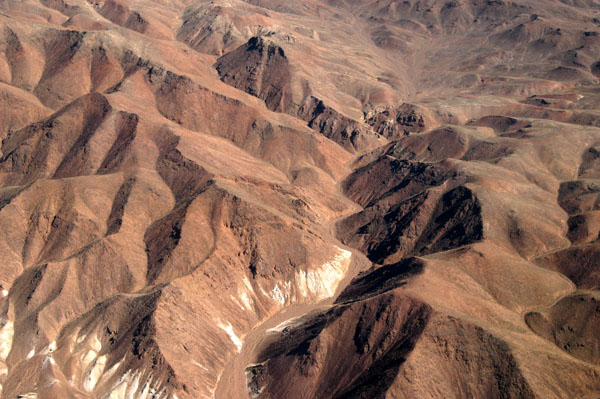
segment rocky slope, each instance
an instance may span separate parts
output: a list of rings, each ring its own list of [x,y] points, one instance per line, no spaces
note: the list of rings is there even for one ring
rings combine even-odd
[[[137,0],[0,0],[0,385],[3,398],[540,398],[594,398],[600,395],[600,342],[597,332],[600,231],[600,95],[600,8],[594,1],[362,0],[241,1]]]

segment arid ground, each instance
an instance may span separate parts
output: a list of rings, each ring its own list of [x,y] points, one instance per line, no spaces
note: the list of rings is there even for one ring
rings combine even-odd
[[[79,399],[359,399],[491,399],[496,398],[599,399],[600,391],[600,2],[587,0],[0,0],[0,385],[2,398]]]

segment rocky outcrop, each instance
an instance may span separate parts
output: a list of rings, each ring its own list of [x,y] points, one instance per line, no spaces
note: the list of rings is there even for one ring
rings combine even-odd
[[[304,100],[297,112],[299,117],[308,122],[308,126],[322,133],[323,135],[341,145],[345,148],[352,151],[368,148],[372,145],[373,132],[360,122],[353,120],[343,115],[334,109],[324,104],[322,101],[312,95]]]
[[[222,81],[261,99],[265,102],[268,109],[278,112],[284,112],[297,117],[307,122],[310,127],[349,150],[354,151],[370,147],[376,140],[375,133],[364,123],[347,117],[311,94],[308,81],[297,74],[292,66],[284,48],[269,39],[261,37],[253,37],[244,45],[219,58],[215,66]]]
[[[0,162],[0,168],[9,175],[8,179],[14,184],[26,184],[42,177],[65,177],[88,173],[94,170],[94,166],[87,157],[89,143],[99,127],[109,115],[111,107],[103,96],[98,94],[90,94],[67,106],[44,121],[33,124],[12,134],[3,141],[2,148],[3,156]],[[61,135],[55,134],[60,130]]]
[[[402,294],[399,288],[420,269],[418,259],[399,264],[385,266],[356,278],[337,300],[334,308],[277,331],[273,343],[266,346],[258,357],[258,363],[246,368],[250,397],[261,398],[289,397],[294,398],[381,398],[394,397],[409,398],[425,392],[432,398],[450,397],[459,398],[468,395],[479,397],[531,398],[535,397],[518,367],[506,343],[481,328],[434,311],[428,306]],[[422,371],[425,364],[445,365],[443,369],[453,384],[444,385],[432,382],[433,375]],[[293,385],[278,383],[286,380],[296,381]]]
[[[410,133],[419,133],[428,129],[423,114],[418,113],[414,106],[408,104],[404,104],[398,107],[384,106],[370,106],[364,113],[364,118],[365,122],[381,135],[390,139],[397,139]]]
[[[219,58],[216,64],[216,68],[222,81],[252,95],[262,99],[271,111],[291,113],[296,105],[292,84],[292,67],[283,48],[265,38],[259,37],[253,37],[243,46]]]
[[[525,320],[528,326],[537,334],[553,343],[576,358],[596,364],[600,364],[600,355],[598,338],[595,333],[599,320],[600,307],[597,296],[593,294],[580,294],[566,297],[551,307],[540,311],[531,312],[525,315]]]
[[[466,186],[459,186],[461,178],[450,162],[426,163],[397,159],[387,154],[366,165],[359,168],[344,181],[344,189],[347,195],[365,208],[337,224],[338,237],[348,245],[359,248],[368,255],[370,259],[377,263],[387,263],[396,262],[408,255],[419,255],[451,249],[482,239],[483,235],[480,203],[471,191]]]

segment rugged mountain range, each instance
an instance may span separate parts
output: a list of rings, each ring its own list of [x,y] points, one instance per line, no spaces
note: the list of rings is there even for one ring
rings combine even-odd
[[[369,399],[456,398],[600,398],[600,3],[592,0],[213,0],[0,0],[0,381],[2,398],[154,398]]]

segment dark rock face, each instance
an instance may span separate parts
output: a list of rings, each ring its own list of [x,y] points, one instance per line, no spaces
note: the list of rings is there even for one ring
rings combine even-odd
[[[359,168],[344,181],[344,188],[347,195],[365,208],[361,211],[340,222],[337,227],[339,236],[344,243],[359,248],[367,254],[372,261],[379,263],[397,262],[404,256],[423,255],[459,247],[483,239],[483,234],[480,204],[472,192],[466,186],[459,186],[461,177],[453,168],[451,162],[427,163],[397,159],[387,153],[374,161]]]
[[[561,349],[582,360],[596,364],[600,364],[600,342],[596,333],[600,319],[600,304],[594,294],[582,294],[566,297],[545,311],[528,313],[525,317],[525,321],[533,331],[556,345]]]
[[[348,305],[339,305],[334,309],[306,322],[302,329],[294,329],[283,334],[280,341],[265,349],[260,357],[262,366],[253,368],[250,373],[258,375],[251,383],[261,392],[256,397],[263,398],[286,397],[336,398],[340,397],[382,397],[393,382],[401,365],[411,351],[426,325],[430,315],[428,307],[390,293],[377,296]],[[296,381],[294,387],[276,382],[287,379]],[[331,340],[332,335],[336,335],[335,342]]]
[[[369,135],[373,135],[366,126],[341,114],[334,109],[324,104],[323,101],[313,96],[309,96],[302,104],[298,110],[297,114],[299,118],[308,122],[308,126],[320,132],[328,138],[338,143],[347,149],[353,151],[362,149],[369,145]]]
[[[384,106],[373,106],[367,109],[364,114],[365,122],[377,132],[383,136],[390,139],[397,139],[410,133],[420,133],[426,130],[426,123],[423,115],[419,113],[415,108],[409,104],[404,104],[398,107]]]
[[[351,151],[363,149],[372,144],[374,133],[368,125],[345,116],[316,97],[311,95],[308,83],[305,79],[295,75],[292,65],[283,48],[267,38],[253,37],[244,45],[219,58],[215,66],[222,81],[261,99],[265,102],[268,109],[277,112],[283,112],[297,117],[307,122],[308,126]]]
[[[478,327],[435,312],[429,307],[399,293],[404,280],[420,270],[419,261],[414,259],[399,264],[384,266],[357,278],[346,289],[331,310],[311,317],[278,333],[275,341],[262,350],[258,364],[247,368],[246,373],[251,397],[260,398],[290,397],[296,398],[385,398],[390,396],[408,398],[415,394],[412,387],[415,380],[426,381],[432,375],[422,375],[411,366],[422,360],[422,355],[438,362],[436,367],[443,365],[443,374],[452,374],[451,396],[457,398],[467,394],[478,397],[535,398],[505,343]],[[433,386],[430,391],[433,397],[440,397],[436,390]],[[293,379],[293,386],[279,383]]]
[[[54,177],[58,178],[71,177],[91,172],[94,167],[86,157],[86,147],[100,125],[111,111],[111,107],[105,97],[97,93],[92,93],[65,107],[46,120],[29,126],[10,135],[2,142],[2,150],[4,155],[0,161],[0,166],[4,171],[12,174],[15,183],[24,184],[31,182],[40,177]],[[67,130],[59,136],[52,133],[63,128]]]
[[[270,110],[278,112],[291,112],[295,104],[291,86],[292,82],[292,68],[283,48],[263,37],[253,37],[243,46],[219,58],[215,66],[222,81],[252,95],[262,99]]]

